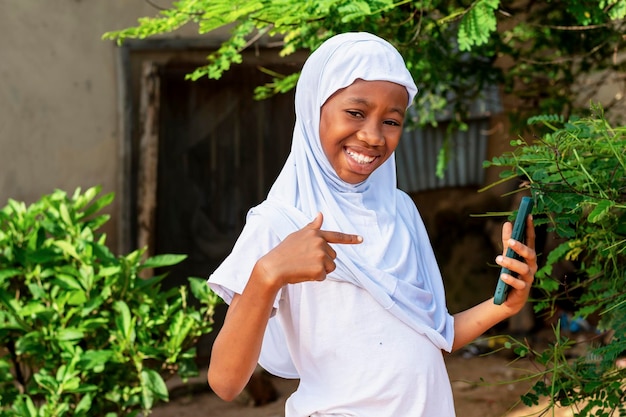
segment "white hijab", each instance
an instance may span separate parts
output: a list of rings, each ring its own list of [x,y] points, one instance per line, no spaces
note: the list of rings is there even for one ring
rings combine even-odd
[[[321,211],[325,217],[322,229],[362,235],[365,241],[359,245],[332,245],[337,252],[336,269],[327,279],[345,280],[365,289],[384,307],[418,332],[425,335],[438,347],[449,351],[452,345],[453,333],[452,317],[447,312],[442,281],[424,226],[413,204],[408,205],[406,195],[397,190],[395,159],[393,155],[366,180],[358,184],[347,183],[340,179],[323,152],[319,138],[320,108],[333,93],[352,84],[357,79],[372,81],[390,81],[404,86],[408,93],[407,108],[412,103],[417,88],[400,54],[390,43],[369,33],[347,33],[333,36],[311,54],[304,66],[296,88],[295,100],[296,121],[291,152],[280,174],[269,192],[267,200],[250,211],[265,216],[281,239],[305,226]],[[264,343],[262,358],[272,356],[272,343]],[[267,339],[282,340],[275,333]]]

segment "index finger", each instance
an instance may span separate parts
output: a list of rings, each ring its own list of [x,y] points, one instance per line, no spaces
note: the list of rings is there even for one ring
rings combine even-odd
[[[363,239],[362,237],[358,235],[342,233],[343,232],[329,231],[321,230],[320,233],[323,238],[329,243],[350,244],[357,244],[362,243]]]

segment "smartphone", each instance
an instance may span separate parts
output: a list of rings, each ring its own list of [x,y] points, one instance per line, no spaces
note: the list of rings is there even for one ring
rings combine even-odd
[[[533,206],[533,201],[531,197],[522,197],[513,226],[511,238],[518,241],[525,243],[526,220],[529,214],[531,214]],[[502,304],[506,299],[510,288],[511,287],[500,279],[499,275],[497,284],[494,295],[494,303],[498,305]],[[506,256],[512,258],[519,260],[521,257],[509,247],[506,252]],[[517,277],[516,273],[509,270],[508,268],[502,267],[500,273],[501,274],[507,274]]]

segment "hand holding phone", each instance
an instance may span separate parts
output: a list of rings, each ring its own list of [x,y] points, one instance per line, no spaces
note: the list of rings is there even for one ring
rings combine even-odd
[[[532,212],[533,202],[532,198],[528,197],[522,197],[513,227],[511,238],[518,241],[525,243],[526,220],[528,216]],[[498,276],[498,280],[494,295],[494,303],[498,305],[502,304],[506,300],[510,286],[503,282]],[[522,258],[510,248],[507,248],[506,255],[507,257],[519,260]],[[514,276],[518,275],[514,272],[510,271],[508,268],[502,267],[499,275],[508,274]]]

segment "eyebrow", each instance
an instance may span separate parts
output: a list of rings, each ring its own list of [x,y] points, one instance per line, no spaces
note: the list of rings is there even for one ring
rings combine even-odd
[[[371,103],[367,99],[359,97],[350,97],[349,99],[348,97],[348,102],[352,104],[361,104],[367,106],[371,106]],[[398,113],[399,115],[403,117],[405,116],[405,112],[403,108],[393,107],[389,110],[392,112]]]

